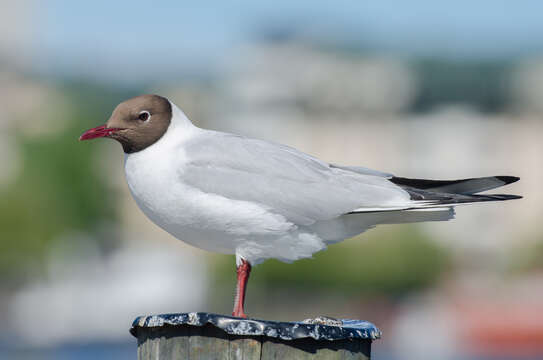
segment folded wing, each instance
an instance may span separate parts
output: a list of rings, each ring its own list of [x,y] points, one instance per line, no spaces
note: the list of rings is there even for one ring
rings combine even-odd
[[[345,214],[409,210],[450,207],[461,204],[486,201],[499,201],[521,198],[515,195],[476,194],[517,181],[517,177],[503,176],[450,180],[409,179],[362,167],[331,165],[290,147],[265,141],[229,134],[210,131],[196,137],[184,146],[186,162],[180,175],[185,183],[204,192],[216,194],[231,199],[257,203],[298,225],[311,225],[317,221],[330,220]]]
[[[263,205],[271,211],[282,215],[296,224],[308,225],[320,220],[332,219],[361,207],[384,209],[400,209],[408,207],[411,201],[409,193],[383,176],[365,171],[360,172],[335,167],[290,147],[259,140],[224,133],[210,132],[196,138],[184,146],[186,159],[191,159],[183,167],[180,175],[185,183],[207,193],[213,193],[231,199],[249,201]]]

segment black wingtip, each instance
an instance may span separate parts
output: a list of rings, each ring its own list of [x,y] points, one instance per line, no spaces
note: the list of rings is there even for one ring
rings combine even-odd
[[[504,182],[505,183],[504,185],[510,184],[518,181],[521,178],[514,176],[495,176],[495,178],[499,179],[499,180]]]
[[[489,194],[487,195],[479,195],[482,196],[486,196],[492,198],[496,200],[509,200],[522,199],[523,197],[519,195],[505,194]]]

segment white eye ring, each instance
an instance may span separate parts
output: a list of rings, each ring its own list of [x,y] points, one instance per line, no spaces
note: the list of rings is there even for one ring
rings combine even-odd
[[[150,120],[151,116],[150,112],[145,110],[142,110],[138,115],[138,119],[145,122]]]

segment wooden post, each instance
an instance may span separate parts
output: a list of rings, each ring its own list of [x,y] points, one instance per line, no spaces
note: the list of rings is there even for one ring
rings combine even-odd
[[[272,359],[370,359],[371,341],[380,338],[381,332],[371,323],[357,320],[339,320],[322,317],[301,322],[280,322],[250,319],[244,319],[208,313],[182,313],[139,317],[134,321],[130,333],[138,339],[138,360],[217,359],[263,360]]]

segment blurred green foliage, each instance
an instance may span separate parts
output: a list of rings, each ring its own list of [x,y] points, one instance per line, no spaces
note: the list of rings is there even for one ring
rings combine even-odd
[[[315,254],[313,259],[303,259],[288,265],[275,260],[269,260],[255,268],[251,274],[250,287],[255,287],[264,292],[272,289],[285,290],[293,289],[305,291],[358,294],[400,296],[432,286],[447,268],[449,261],[447,251],[419,232],[416,226],[398,225],[378,229],[339,244],[329,246],[327,250]],[[235,283],[235,260],[233,256],[217,255],[212,266],[212,274],[218,287],[227,284],[232,287]]]
[[[505,61],[499,62],[494,61],[480,62],[447,61],[440,59],[430,59],[413,62],[413,68],[417,76],[419,89],[411,110],[416,112],[432,110],[436,106],[453,103],[467,104],[476,108],[480,111],[493,113],[503,111],[508,104],[511,71],[513,67],[511,63]]]
[[[114,246],[112,237],[102,237],[97,234],[98,225],[105,221],[115,221],[114,195],[97,176],[95,148],[78,143],[78,137],[85,129],[104,123],[111,112],[113,103],[129,96],[126,92],[117,92],[86,84],[73,83],[64,86],[61,91],[68,108],[61,111],[47,108],[40,112],[39,116],[67,116],[60,122],[66,124],[58,133],[40,138],[29,138],[20,132],[14,134],[23,154],[23,170],[15,183],[0,191],[0,227],[2,231],[2,239],[0,243],[0,272],[4,286],[16,286],[28,277],[37,275],[43,270],[44,260],[48,250],[56,239],[67,232],[84,232],[93,235],[101,248]],[[34,121],[30,118],[19,121]]]
[[[509,270],[514,274],[519,274],[531,272],[539,272],[543,271],[543,240],[533,242],[528,245],[521,243],[511,252],[511,260]]]

